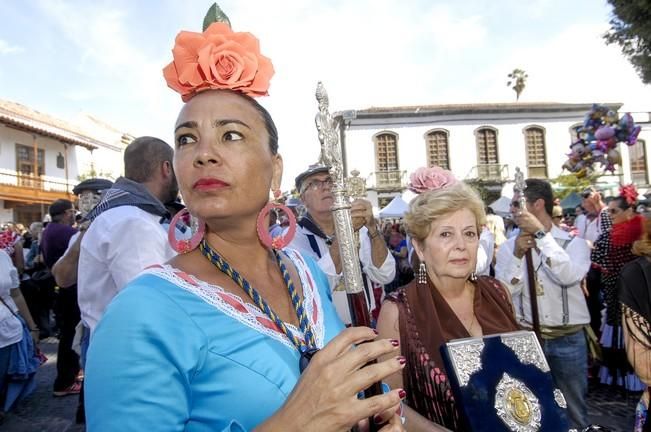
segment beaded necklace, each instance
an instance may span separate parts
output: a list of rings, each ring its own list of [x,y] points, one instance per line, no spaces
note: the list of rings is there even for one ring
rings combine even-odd
[[[268,317],[273,321],[279,330],[283,332],[286,336],[298,350],[301,356],[299,366],[301,372],[306,368],[311,358],[318,350],[316,346],[315,338],[302,301],[295,288],[288,271],[278,251],[273,250],[274,255],[278,263],[290,296],[293,306],[298,318],[300,330],[302,331],[305,341],[303,341],[287,328],[285,324],[262,297],[254,287],[245,279],[215,250],[211,247],[204,238],[199,245],[200,252],[218,269],[228,276],[240,287],[244,290],[258,308]]]

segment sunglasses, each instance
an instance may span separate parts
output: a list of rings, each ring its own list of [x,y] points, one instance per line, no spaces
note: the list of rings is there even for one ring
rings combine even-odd
[[[584,199],[590,198],[590,197],[594,191],[590,190],[585,190],[587,191],[582,192],[581,197]]]

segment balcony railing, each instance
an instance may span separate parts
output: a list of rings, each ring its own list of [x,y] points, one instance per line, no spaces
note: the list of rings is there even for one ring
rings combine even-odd
[[[46,176],[37,176],[27,175],[4,169],[0,169],[0,199],[4,199],[28,202],[41,202],[48,203],[56,199],[67,197],[77,183],[77,181],[68,180],[68,181],[58,178]]]
[[[466,177],[467,180],[474,179],[480,179],[486,181],[506,181],[510,178],[508,165],[504,164],[478,164],[472,168]]]
[[[369,189],[384,190],[400,190],[406,187],[405,179],[406,177],[406,171],[394,170],[388,171],[378,171],[371,173],[367,181],[367,186]]]

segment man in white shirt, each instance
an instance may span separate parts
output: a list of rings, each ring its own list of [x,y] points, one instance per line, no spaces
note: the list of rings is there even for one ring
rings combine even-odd
[[[587,394],[587,348],[584,328],[591,320],[580,284],[590,266],[590,249],[585,240],[572,236],[552,223],[553,191],[548,181],[537,179],[527,179],[524,193],[527,210],[518,208],[514,216],[520,230],[518,236],[510,239],[501,246],[497,254],[496,275],[510,290],[518,321],[525,327],[532,328],[532,315],[526,262],[524,256],[527,251],[531,250],[535,275],[537,298],[542,337],[542,347],[548,361],[555,384],[563,393],[567,401],[569,416],[573,427],[581,429],[588,425],[586,400]],[[514,203],[518,200],[520,194],[515,194]]]
[[[81,242],[78,278],[78,297],[82,320],[92,333],[107,306],[117,293],[146,267],[166,262],[176,254],[167,242],[167,231],[162,224],[169,220],[169,215],[163,203],[174,201],[179,193],[172,165],[173,149],[162,140],[150,137],[139,137],[130,144],[124,152],[125,176],[117,179],[113,187],[106,191],[101,201],[87,217],[92,222]]]
[[[589,221],[582,206],[578,205],[575,209],[575,216],[573,224],[577,231],[577,236],[581,238],[585,238],[586,231]]]
[[[335,228],[333,214],[331,210],[334,200],[331,190],[332,182],[328,172],[328,168],[322,165],[313,165],[296,177],[296,187],[306,208],[306,215],[300,219],[296,234],[289,246],[314,258],[328,278],[333,296],[333,301],[340,317],[347,325],[352,324],[346,295],[341,278],[341,262],[338,242],[335,236]],[[394,280],[396,269],[395,260],[389,252],[381,232],[373,215],[371,205],[367,200],[357,199],[352,204],[351,213],[354,228],[359,234],[360,245],[359,255],[364,281],[366,298],[369,311],[373,311],[377,307],[373,290],[373,282],[384,285]]]
[[[610,220],[607,210],[607,206],[603,201],[601,193],[594,187],[588,187],[581,193],[582,201],[582,206],[588,214],[592,215],[593,219],[588,221],[583,238],[590,242],[591,246],[597,241],[603,230],[603,223],[602,219],[605,217]]]
[[[495,248],[495,238],[492,232],[485,225],[481,232],[478,245],[476,269],[475,270],[476,275],[490,275]]]
[[[594,218],[587,225],[585,232],[584,237],[592,247],[591,257],[592,263],[591,267],[586,277],[587,302],[591,317],[591,327],[595,334],[599,337],[601,330],[601,323],[602,317],[601,312],[603,308],[601,274],[601,270],[599,264],[608,251],[607,240],[612,223],[606,204],[603,202],[601,193],[595,187],[589,187],[582,192],[582,207]]]

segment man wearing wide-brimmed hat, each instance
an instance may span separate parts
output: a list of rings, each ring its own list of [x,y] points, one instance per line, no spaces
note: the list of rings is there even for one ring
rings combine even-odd
[[[351,323],[346,295],[341,284],[341,263],[338,244],[335,234],[334,218],[331,209],[334,199],[331,189],[333,184],[326,165],[314,164],[295,178],[296,188],[306,209],[305,215],[299,220],[296,235],[290,246],[313,257],[327,276],[333,293],[333,301],[342,320],[347,324]],[[387,246],[374,218],[370,201],[358,199],[352,202],[351,214],[354,229],[359,232],[360,244],[359,255],[367,301],[370,311],[376,310],[377,305],[373,293],[373,283],[383,285],[391,282],[395,275],[395,259],[388,252]]]
[[[52,272],[59,287],[65,288],[77,283],[77,268],[79,256],[79,245],[84,232],[87,227],[87,223],[82,223],[79,230],[70,240],[67,250],[52,268]],[[113,182],[109,180],[100,178],[93,178],[82,181],[73,188],[73,192],[78,198],[78,207],[82,218],[86,216],[99,202],[101,198],[101,192],[111,188]]]

